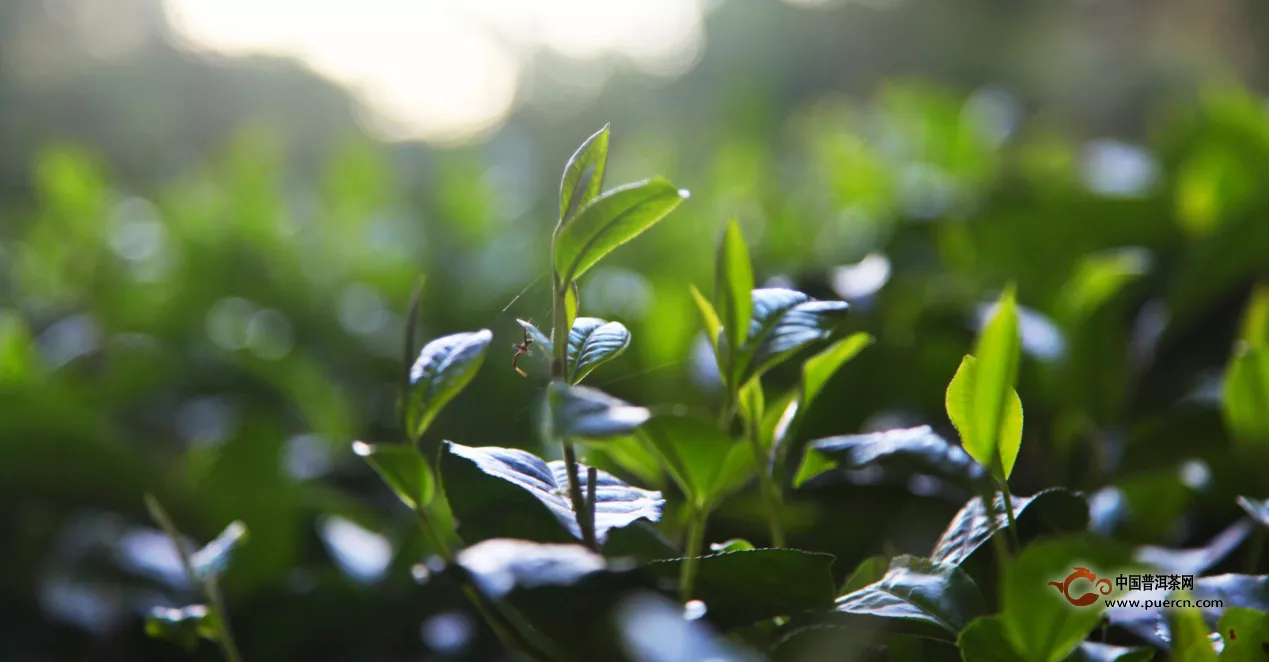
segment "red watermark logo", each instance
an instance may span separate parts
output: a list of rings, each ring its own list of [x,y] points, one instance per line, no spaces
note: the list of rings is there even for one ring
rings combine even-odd
[[[1070,591],[1073,583],[1077,580],[1084,579],[1091,583],[1103,595],[1108,595],[1112,589],[1112,584],[1109,578],[1098,578],[1096,574],[1086,568],[1080,567],[1074,567],[1072,573],[1061,582],[1048,582],[1048,584],[1055,587],[1063,596],[1069,602],[1073,605],[1082,607],[1094,604],[1098,599],[1098,594],[1094,592],[1086,592],[1074,598]]]

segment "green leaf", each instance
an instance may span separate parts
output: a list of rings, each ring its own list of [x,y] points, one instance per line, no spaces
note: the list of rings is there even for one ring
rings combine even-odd
[[[1005,580],[1001,595],[1001,621],[1006,635],[1015,650],[1026,660],[1062,662],[1101,621],[1105,597],[1111,593],[1116,575],[1127,569],[1131,563],[1128,550],[1103,539],[1079,536],[1038,541],[1028,545],[1005,569]],[[1092,601],[1086,606],[1074,606],[1060,590],[1066,586],[1066,595],[1078,599],[1091,597]]]
[[[1143,646],[1126,647],[1088,641],[1083,641],[1068,658],[1064,662],[1149,662],[1155,658],[1155,649]]]
[[[1150,252],[1140,247],[1129,247],[1088,254],[1080,258],[1071,277],[1059,295],[1057,309],[1068,325],[1076,325],[1100,308],[1128,285],[1149,272],[1152,260]]]
[[[1269,657],[1269,614],[1250,608],[1233,606],[1226,609],[1219,620],[1218,631],[1224,640],[1224,646],[1219,660],[1238,662],[1260,662]]]
[[[1246,443],[1269,444],[1269,348],[1258,348],[1240,341],[1230,362],[1225,379],[1223,395],[1223,411],[1229,429],[1238,440]]]
[[[776,288],[752,290],[752,319],[744,341],[730,368],[739,377],[736,383],[742,384],[763,373],[809,345],[830,338],[837,330],[839,323],[849,310],[849,305],[843,301],[825,301],[815,300],[800,291]]]
[[[879,581],[884,578],[890,566],[890,558],[879,555],[866,558],[861,562],[843,584],[839,593],[845,595],[861,589],[868,585]]]
[[[367,462],[400,499],[409,507],[416,510],[426,506],[430,503],[434,493],[434,480],[431,469],[425,457],[411,444],[383,444],[373,445],[358,441],[353,443],[353,451]]]
[[[470,383],[482,364],[493,335],[487,328],[479,331],[453,334],[432,340],[422,349],[409,374],[408,420],[410,428],[409,432],[415,438],[421,437],[442,408]]]
[[[640,428],[640,433],[650,449],[658,455],[671,476],[698,509],[705,508],[719,499],[748,477],[754,455],[747,445],[735,442],[710,421],[687,415],[671,414],[653,417]]]
[[[1254,520],[1262,526],[1269,527],[1269,500],[1259,501],[1253,500],[1245,496],[1239,496],[1236,501],[1241,508]]]
[[[931,555],[931,560],[961,565],[996,533],[1007,528],[1008,522],[1003,505],[1003,494],[997,492],[990,520],[984,511],[982,497],[974,497],[955,515],[936,544]],[[1062,488],[1046,490],[1029,497],[1013,495],[1012,500],[1016,523],[1019,528],[1019,538],[1025,540],[1029,537],[1022,534],[1058,531],[1082,531],[1088,526],[1088,503],[1081,497]]]
[[[756,549],[754,545],[745,539],[736,538],[720,543],[714,543],[710,545],[710,551],[716,553],[744,551],[748,551]]]
[[[1215,662],[1219,659],[1211,639],[1209,630],[1199,609],[1190,607],[1171,609],[1168,619],[1173,659],[1189,662]],[[1190,600],[1191,596],[1186,591],[1175,594],[1177,600]]]
[[[609,469],[627,473],[645,485],[661,489],[666,484],[667,476],[659,457],[647,448],[637,434],[606,439],[603,444],[591,444],[584,449],[585,458],[601,469]]]
[[[961,651],[962,659],[966,662],[1029,662],[1014,650],[1006,635],[1000,618],[995,616],[976,618],[957,636],[957,644]]]
[[[1244,314],[1241,329],[1240,338],[1249,345],[1256,348],[1269,348],[1269,283],[1259,283],[1254,289]]]
[[[170,640],[191,653],[196,647],[199,639],[215,640],[219,633],[219,624],[213,613],[204,605],[196,604],[180,608],[171,608],[157,607],[151,610],[146,619],[145,626],[146,635],[152,638]]]
[[[631,240],[662,219],[682,202],[688,195],[663,179],[658,178],[624,186],[611,190],[596,198],[577,212],[571,221],[561,227],[555,239],[555,270],[562,282],[569,283],[579,278],[603,257],[619,246]]]
[[[712,305],[700,292],[695,286],[690,286],[690,290],[700,315],[706,335],[714,349],[717,357],[719,349],[719,341],[722,330],[722,323]]]
[[[242,521],[234,521],[216,538],[190,556],[190,561],[195,574],[201,582],[215,579],[222,575],[227,569],[232,556],[239,545],[247,541],[247,527]]]
[[[564,298],[566,322],[566,327],[571,330],[580,309],[580,292],[579,287],[576,281],[572,281],[565,289],[565,294]]]
[[[609,139],[610,125],[606,124],[599,131],[586,139],[569,160],[562,177],[560,192],[560,226],[566,224],[572,215],[592,201],[601,192],[606,167]]]
[[[460,525],[460,535],[470,541],[498,537],[518,536],[546,542],[567,540],[553,533],[559,528],[548,523],[552,517],[572,538],[581,539],[570,496],[566,466],[562,461],[546,462],[526,451],[496,447],[469,447],[447,441],[447,451],[443,458],[446,493]],[[655,522],[660,519],[664,503],[661,493],[631,486],[600,470],[597,474],[595,521],[596,539],[604,543],[610,530],[629,526],[642,519]],[[584,494],[587,483],[587,467],[579,465],[579,478]]]
[[[805,453],[804,458],[793,481],[793,488],[800,488],[813,479],[829,472],[838,466],[836,462],[827,455],[812,448]]]
[[[748,249],[737,221],[732,220],[727,226],[717,252],[714,299],[718,307],[718,314],[726,335],[726,347],[731,348],[740,347],[746,336],[753,310],[753,302],[750,294],[754,287],[754,279]]]
[[[949,417],[960,435],[965,450],[976,460],[996,473],[993,455],[998,451],[1003,475],[995,475],[998,480],[1007,480],[1015,463],[1021,441],[1023,422],[1022,401],[1011,387],[1005,403],[1004,415],[997,435],[984,432],[975,416],[978,401],[983,395],[984,387],[980,379],[978,362],[974,356],[966,355],[946,391],[946,407]]]
[[[808,408],[818,396],[831,377],[844,365],[873,343],[875,339],[872,335],[862,332],[857,332],[833,343],[804,362],[802,368],[799,398],[800,408]]]
[[[985,472],[980,464],[976,462],[960,447],[950,444],[927,426],[872,433],[824,438],[810,442],[810,448],[832,460],[841,468],[855,470],[867,467],[878,467],[908,475],[921,474],[948,479],[973,491],[979,491],[985,481]]]
[[[829,607],[833,602],[832,555],[788,549],[756,549],[744,551],[727,552],[698,557],[695,595],[707,606],[709,620],[724,630],[780,616],[787,616]],[[650,562],[645,568],[652,576],[668,580],[678,578],[683,559]]]
[[[598,318],[582,317],[575,320],[570,332],[568,342],[568,379],[571,384],[577,384],[598,366],[618,356],[626,350],[631,340],[631,334],[625,326],[617,322],[608,322]]]
[[[841,613],[904,621],[936,638],[952,639],[972,620],[985,610],[985,601],[974,581],[954,565],[935,562],[928,559],[903,554],[891,560],[889,567],[881,579],[836,599],[836,610]]]
[[[561,381],[553,381],[548,386],[546,399],[547,411],[543,433],[543,440],[575,439],[600,440],[629,434],[649,418],[650,412],[645,408],[632,405],[592,388],[583,386],[571,386]]]
[[[518,319],[516,321],[527,333],[532,342],[530,349],[530,353],[538,349],[542,352],[549,358],[553,353],[553,344],[551,338],[549,337],[529,321]]]
[[[765,403],[763,389],[760,380],[753,380],[742,387],[739,394],[738,403],[741,416],[747,428],[757,428],[761,434]],[[764,447],[768,439],[762,439]]]

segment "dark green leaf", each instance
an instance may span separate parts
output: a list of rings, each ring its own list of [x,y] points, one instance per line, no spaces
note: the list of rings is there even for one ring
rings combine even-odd
[[[994,432],[979,427],[979,422],[975,413],[979,399],[983,397],[984,385],[980,383],[978,363],[974,356],[966,355],[946,391],[946,408],[949,418],[958,431],[965,450],[980,463],[989,468],[995,467],[994,454],[998,452],[1003,474],[995,476],[999,480],[1006,480],[1010,475],[1020,447],[1023,423],[1022,405],[1017,393],[1010,388],[1005,401],[1005,409],[999,428]]]
[[[1190,607],[1171,609],[1168,620],[1171,642],[1171,652],[1173,659],[1189,662],[1215,662],[1219,659],[1202,613],[1199,609]],[[1176,595],[1177,600],[1189,600],[1193,598],[1187,593],[1181,592]]]
[[[1088,641],[1083,641],[1064,662],[1149,662],[1155,658],[1156,652],[1153,648],[1141,646],[1129,647],[1118,646]]]
[[[844,301],[817,301],[803,293],[787,289],[769,288],[752,290],[752,317],[748,332],[731,368],[739,377],[737,383],[743,384],[781,362],[800,350],[816,342],[831,338],[850,306]]]
[[[408,420],[410,427],[409,433],[416,438],[422,435],[439,411],[471,381],[482,364],[492,337],[491,331],[486,329],[475,332],[458,333],[433,340],[424,347],[411,369],[409,377]]]
[[[1219,619],[1218,630],[1224,640],[1224,647],[1219,658],[1223,661],[1244,662],[1261,662],[1269,658],[1269,614],[1253,609],[1242,607],[1228,607]]]
[[[446,493],[461,527],[460,532],[468,541],[515,534],[550,542],[562,540],[562,536],[552,534],[558,527],[550,524],[541,506],[574,538],[581,539],[569,492],[566,464],[559,461],[547,463],[527,451],[495,447],[473,448],[447,441],[448,451],[443,461]],[[595,515],[596,538],[602,543],[610,530],[631,525],[641,519],[656,521],[660,519],[664,502],[660,493],[630,486],[602,470],[598,475]],[[587,468],[579,465],[579,480],[585,493]],[[525,495],[530,496],[537,503],[526,502]]]
[[[950,444],[927,426],[872,433],[824,438],[810,442],[810,448],[833,460],[843,469],[858,469],[875,466],[908,474],[924,474],[948,479],[973,491],[978,491],[985,478],[983,467],[972,459],[961,447]]]
[[[1012,647],[1026,660],[1062,662],[1100,622],[1104,604],[1103,599],[1113,591],[1116,576],[1127,569],[1130,563],[1128,550],[1103,539],[1079,536],[1040,541],[1030,544],[1005,568],[1005,580],[1001,596],[1001,622]],[[1063,584],[1070,598],[1091,600],[1087,606],[1074,606],[1061,591]]]
[[[434,479],[426,458],[414,446],[406,444],[383,444],[373,445],[358,441],[353,443],[353,451],[367,462],[402,501],[412,509],[421,508],[429,504],[434,493]]]
[[[602,189],[607,159],[610,125],[606,125],[584,141],[569,160],[562,178],[560,192],[560,225],[565,224],[575,211],[584,207],[596,197]]]
[[[891,560],[888,570],[880,580],[837,599],[837,611],[848,614],[905,621],[927,632],[931,636],[952,639],[973,619],[985,610],[985,601],[974,581],[955,566],[918,557],[903,555]]]
[[[1238,496],[1237,501],[1238,505],[1261,526],[1269,527],[1269,500],[1260,501],[1252,500],[1245,496]]]
[[[616,188],[604,193],[576,212],[571,221],[561,227],[555,239],[555,270],[562,282],[569,283],[579,278],[603,257],[619,246],[633,239],[670,213],[688,195],[663,179],[658,178]]]
[[[1029,662],[1014,650],[1005,633],[1003,624],[998,616],[976,618],[958,635],[957,640],[964,662]]]
[[[145,630],[149,637],[169,640],[188,651],[195,649],[200,638],[213,640],[219,635],[219,625],[213,613],[205,605],[197,604],[178,609],[159,607],[152,609],[146,619]]]
[[[936,545],[931,556],[933,560],[959,565],[965,562],[973,552],[989,540],[994,533],[1007,528],[1008,524],[1001,493],[997,493],[990,520],[984,511],[981,496],[970,499],[951,521]],[[1012,500],[1016,521],[1021,531],[1079,531],[1087,528],[1088,516],[1087,503],[1082,497],[1063,489],[1050,489],[1029,497],[1014,495]]]
[[[715,278],[715,297],[719,318],[726,335],[726,347],[731,348],[741,347],[748,329],[753,309],[751,294],[754,288],[754,281],[748,249],[737,221],[732,220],[727,226],[717,252]]]
[[[1223,405],[1226,422],[1234,436],[1241,441],[1260,444],[1269,443],[1269,347],[1254,347],[1241,342],[1230,362],[1224,384]]]
[[[735,442],[710,421],[687,415],[660,415],[652,418],[639,429],[649,448],[660,456],[667,470],[696,507],[703,508],[720,498],[728,491],[737,487],[737,482],[745,477],[752,465],[753,453],[745,444]]]
[[[631,335],[627,328],[618,322],[608,322],[598,318],[582,317],[575,320],[569,335],[568,356],[568,379],[571,384],[577,384],[598,366],[620,355],[630,345]]]
[[[548,387],[546,396],[547,414],[544,418],[545,428],[542,433],[544,440],[573,439],[599,440],[630,434],[650,417],[650,413],[646,408],[635,406],[608,395],[596,389],[583,386],[571,386],[561,381],[552,381]]]
[[[223,574],[227,569],[232,556],[239,545],[247,540],[247,527],[242,521],[234,521],[215,539],[202,548],[191,555],[190,561],[196,576],[203,581],[216,578]]]
[[[831,570],[834,556],[789,549],[755,549],[746,551],[727,552],[700,557],[698,563],[695,596],[706,604],[709,620],[724,629],[744,625],[779,616],[791,615],[827,607],[832,604],[834,591]],[[683,559],[652,562],[645,567],[652,575],[665,579],[677,579]]]
[[[611,529],[602,550],[605,556],[611,558],[631,558],[641,562],[679,558],[683,553],[657,531],[655,526],[647,520],[638,520],[626,526]]]

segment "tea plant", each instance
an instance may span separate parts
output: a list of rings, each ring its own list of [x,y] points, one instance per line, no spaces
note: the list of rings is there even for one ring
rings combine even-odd
[[[717,248],[712,298],[690,288],[718,370],[722,396],[716,412],[630,404],[582,383],[632,344],[631,333],[622,323],[585,316],[578,283],[604,257],[670,215],[688,194],[660,178],[603,190],[610,133],[607,126],[584,142],[564,169],[559,216],[549,249],[552,313],[548,332],[521,319],[522,342],[510,343],[514,371],[525,354],[546,355],[550,379],[541,393],[538,431],[543,445],[559,445],[562,461],[548,461],[521,449],[467,446],[429,434],[438,413],[464,389],[484,363],[494,339],[489,329],[437,337],[414,354],[417,297],[409,312],[400,400],[402,442],[352,446],[417,518],[433,559],[419,572],[459,587],[508,649],[535,660],[946,659],[1009,661],[1147,660],[1166,649],[1178,660],[1255,660],[1269,655],[1269,576],[1251,574],[1269,525],[1269,502],[1239,499],[1247,515],[1198,551],[1129,546],[1098,534],[1098,519],[1115,516],[1114,507],[1091,512],[1085,495],[1059,487],[1028,496],[1013,495],[1008,483],[1024,437],[1024,405],[1015,388],[1022,351],[1015,291],[1007,286],[946,389],[946,412],[961,441],[953,445],[927,426],[807,440],[798,431],[828,380],[873,341],[867,333],[849,333],[849,305],[782,288],[756,288],[749,252],[738,222],[728,223]],[[802,490],[847,479],[864,469],[895,479],[935,479],[969,497],[927,556],[869,557],[836,583],[832,555],[787,546],[787,505]],[[200,588],[208,604],[157,612],[148,631],[191,646],[200,636],[215,641],[230,661],[239,659],[216,581],[243,530],[236,525],[205,549],[189,556],[167,515],[153,501],[150,506],[178,549],[190,583]],[[1226,382],[1226,416],[1239,437],[1255,444],[1265,439],[1269,365],[1269,289],[1254,295]],[[756,489],[770,540],[709,543],[707,521],[725,500],[747,489]],[[681,532],[665,521],[667,496],[581,462],[592,451],[632,475],[663,470],[677,490],[668,497],[686,515]],[[1186,594],[1172,599],[1221,601],[1221,609],[1106,607],[1103,596],[1164,600],[1184,574]],[[1204,575],[1246,540],[1254,542],[1248,574]],[[789,361],[797,362],[794,388],[773,395],[763,377]],[[1124,576],[1148,578],[1160,588],[1125,594]],[[1091,582],[1091,592],[1070,588],[1076,577]],[[852,526],[851,512],[842,512],[841,526]]]

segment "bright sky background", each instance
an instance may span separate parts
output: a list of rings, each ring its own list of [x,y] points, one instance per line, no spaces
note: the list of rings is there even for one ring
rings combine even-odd
[[[692,68],[703,50],[703,22],[709,0],[365,0],[356,2],[329,0],[164,0],[177,36],[188,49],[229,54],[272,54],[298,57],[318,72],[352,89],[364,106],[370,128],[386,139],[419,139],[442,143],[459,143],[484,136],[500,127],[522,96],[533,53],[546,49],[578,60],[627,60],[647,75],[677,76]]]

